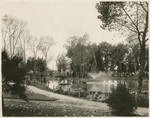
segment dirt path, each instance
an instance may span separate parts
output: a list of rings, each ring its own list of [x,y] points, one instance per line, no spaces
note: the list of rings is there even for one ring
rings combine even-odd
[[[89,108],[103,110],[109,111],[109,109],[106,103],[96,102],[86,100],[72,97],[67,96],[51,92],[44,90],[39,89],[33,86],[28,86],[28,90],[35,93],[42,94],[49,97],[58,99],[59,102],[75,105],[82,108],[87,108],[85,109]],[[148,108],[144,108],[138,107],[136,111],[134,112],[137,114],[141,115],[148,116],[149,112],[149,109]]]

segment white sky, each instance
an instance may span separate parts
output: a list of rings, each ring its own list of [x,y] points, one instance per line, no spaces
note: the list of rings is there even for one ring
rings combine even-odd
[[[114,33],[109,32],[100,28],[101,20],[97,19],[98,13],[95,7],[96,3],[100,0],[41,0],[37,1],[33,0],[16,0],[18,1],[10,0],[1,0],[0,3],[0,17],[1,17],[6,14],[15,16],[19,19],[24,20],[28,22],[28,26],[27,26],[33,36],[35,36],[39,37],[43,35],[49,35],[53,36],[56,43],[52,48],[51,50],[51,54],[53,58],[49,64],[49,68],[54,69],[56,69],[56,66],[55,61],[57,57],[58,54],[65,52],[65,48],[64,50],[63,46],[65,43],[66,39],[67,39],[71,36],[82,36],[86,33],[88,33],[90,37],[90,42],[97,43],[97,44],[103,41],[106,41],[113,44],[118,42],[122,42],[123,40],[124,39],[116,36],[114,37]],[[30,54],[32,52],[28,52],[28,57]]]

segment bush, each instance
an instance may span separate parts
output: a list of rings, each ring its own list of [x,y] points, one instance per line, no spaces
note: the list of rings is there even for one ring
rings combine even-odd
[[[80,93],[80,97],[82,98],[86,98],[88,94],[87,92],[83,91],[81,92]]]
[[[64,95],[68,95],[70,93],[68,91],[64,91],[63,94]]]
[[[149,105],[149,100],[148,95],[147,95],[142,94],[138,95],[137,99],[137,103],[139,107],[147,107],[148,109]]]
[[[31,79],[33,80],[30,80],[30,85],[33,86],[34,86],[40,89],[50,91],[52,92],[53,90],[49,88],[49,87],[35,79]]]
[[[118,84],[116,88],[117,89],[112,89],[112,94],[111,92],[107,101],[108,105],[110,108],[112,112],[112,114],[120,116],[127,116],[132,115],[132,114],[136,108],[137,106],[135,99],[130,93],[129,95],[129,92],[125,85],[121,84]]]
[[[74,91],[69,94],[74,97],[79,97],[79,92],[75,91]]]

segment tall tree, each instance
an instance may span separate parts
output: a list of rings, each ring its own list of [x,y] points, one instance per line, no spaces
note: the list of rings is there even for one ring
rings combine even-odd
[[[73,75],[79,77],[84,77],[86,71],[85,70],[86,63],[85,59],[87,58],[85,58],[86,52],[86,42],[88,39],[88,35],[86,34],[82,37],[77,37],[77,36],[69,38],[66,45],[67,51],[67,55],[71,60],[71,68],[73,71]]]
[[[49,53],[51,49],[51,47],[55,44],[54,41],[53,37],[51,36],[42,36],[40,40],[39,46],[39,50],[42,52],[47,63],[49,62],[51,58],[50,59]],[[48,57],[49,57],[49,58],[48,59]]]
[[[63,73],[65,73],[69,65],[69,64],[64,54],[60,54],[62,55],[58,55],[56,62],[57,68],[59,73],[61,73],[63,70]]]
[[[18,42],[18,41],[21,36],[23,32],[25,27],[26,27],[26,22],[19,20],[16,18],[12,16],[5,15],[4,17],[3,15],[2,24],[3,22],[2,33],[3,42],[4,50],[8,49],[6,50],[9,51],[12,58],[15,54],[15,52]]]
[[[35,59],[37,59],[37,56],[39,49],[40,42],[38,38],[36,37],[31,37],[31,40],[27,43],[29,44],[29,48],[33,54]]]
[[[100,50],[96,50],[95,52],[95,56],[97,64],[97,71],[104,71],[104,67],[102,57]]]
[[[112,54],[113,46],[110,44],[106,42],[103,42],[98,45],[101,55],[102,60],[103,58],[103,65],[106,72],[109,68],[110,64],[110,58]]]
[[[105,29],[112,30],[116,30],[125,32],[129,35],[133,35],[137,37],[134,39],[138,40],[138,42],[140,46],[140,63],[139,76],[138,89],[138,93],[141,93],[142,87],[142,81],[144,77],[145,63],[145,53],[146,43],[148,39],[147,35],[148,33],[148,2],[142,2],[138,1],[140,2],[100,2],[96,4],[96,8],[100,14],[98,17],[102,22],[102,23],[101,27]]]
[[[29,40],[31,40],[31,35],[30,35],[28,30],[25,30],[24,32],[19,39],[19,41],[18,41],[20,45],[19,47],[21,50],[23,54],[23,57],[25,63],[26,61],[26,52]]]

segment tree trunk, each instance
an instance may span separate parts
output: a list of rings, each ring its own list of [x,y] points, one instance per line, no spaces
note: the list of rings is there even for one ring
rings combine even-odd
[[[142,83],[144,78],[144,74],[145,62],[145,45],[143,45],[141,49],[140,56],[140,67],[139,71],[138,84],[138,93],[139,95],[142,91]]]
[[[4,106],[5,108],[4,102],[4,98],[2,94],[2,114],[4,111]]]
[[[137,71],[137,62],[135,58],[134,59],[134,72],[136,76],[137,72],[136,74]]]

